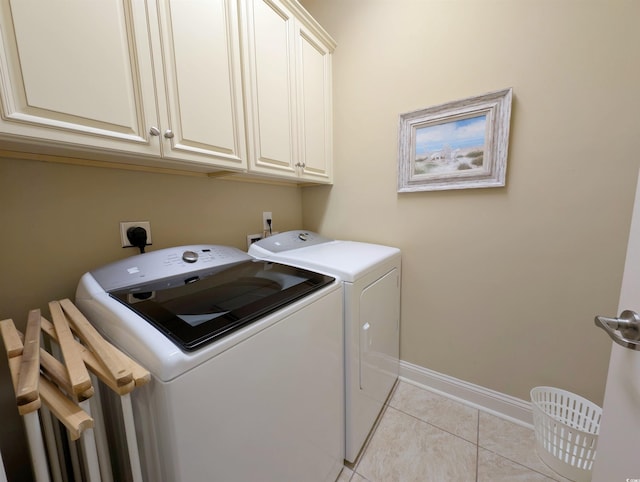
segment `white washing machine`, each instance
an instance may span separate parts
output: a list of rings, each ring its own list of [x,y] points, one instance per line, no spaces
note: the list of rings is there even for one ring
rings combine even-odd
[[[257,258],[277,261],[327,274],[340,280],[344,287],[345,359],[345,460],[354,462],[362,448],[398,377],[399,371],[399,331],[400,307],[401,251],[396,248],[360,242],[333,240],[312,232],[296,230],[277,234],[250,245],[249,254]]]
[[[343,302],[342,285],[332,277],[281,264],[256,260],[240,250],[226,246],[200,245],[157,250],[128,258],[84,274],[75,293],[77,306],[106,338],[151,371],[152,381],[131,393],[142,475],[147,481],[234,481],[238,482],[335,481],[343,465],[344,441]],[[117,475],[113,480],[128,480],[127,474]],[[116,446],[122,435],[115,432]],[[116,460],[114,468],[125,464]]]

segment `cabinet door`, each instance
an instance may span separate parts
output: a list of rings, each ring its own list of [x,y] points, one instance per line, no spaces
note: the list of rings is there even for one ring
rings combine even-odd
[[[158,75],[164,74],[158,81],[158,101],[161,115],[163,154],[164,158],[210,163],[220,166],[239,169],[246,168],[246,159],[240,59],[237,6],[234,0],[161,0],[159,4],[160,35],[163,43],[153,50],[156,55],[155,65],[164,65],[164,71],[158,67]],[[163,57],[158,58],[159,51]]]
[[[245,72],[249,100],[247,113],[250,139],[249,146],[249,166],[251,171],[275,174],[281,177],[290,177],[297,178],[296,157],[298,149],[297,140],[295,57],[295,21],[290,11],[280,2],[273,0],[250,0],[244,3],[244,24],[246,29],[244,38]]]
[[[331,53],[325,45],[308,29],[300,25],[297,31],[298,76],[299,136],[301,172],[301,178],[327,183],[332,181],[332,100],[331,77]]]
[[[0,0],[0,91],[1,111],[0,132],[7,138],[34,138],[86,147],[109,149],[155,155],[159,153],[158,140],[149,138],[148,128],[156,123],[155,98],[144,3],[119,0],[86,1],[80,0]]]

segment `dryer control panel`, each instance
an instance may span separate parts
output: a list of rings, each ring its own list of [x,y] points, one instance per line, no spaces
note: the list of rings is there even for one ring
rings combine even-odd
[[[272,253],[277,253],[334,241],[333,239],[322,236],[314,232],[302,230],[294,230],[281,233],[262,239],[251,245],[249,253],[257,255],[261,252]]]

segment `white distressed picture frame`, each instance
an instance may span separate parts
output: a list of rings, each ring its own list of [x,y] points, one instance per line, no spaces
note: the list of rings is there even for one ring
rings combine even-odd
[[[434,106],[400,115],[398,155],[398,193],[409,192],[477,188],[501,187],[505,185],[512,93],[512,87],[478,96]]]

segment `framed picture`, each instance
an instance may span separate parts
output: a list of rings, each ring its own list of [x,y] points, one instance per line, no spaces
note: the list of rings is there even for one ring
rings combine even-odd
[[[476,188],[500,187],[505,185],[507,155],[512,95],[512,88],[427,108],[401,115],[399,126],[398,192],[408,192]]]

